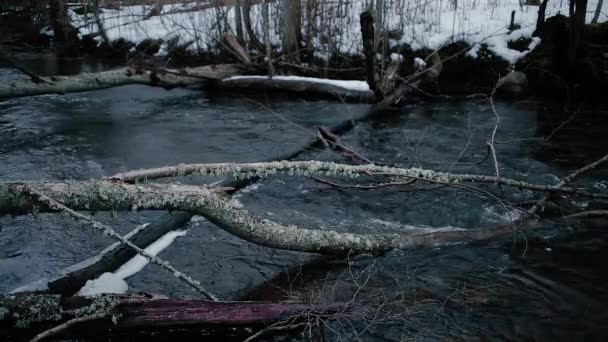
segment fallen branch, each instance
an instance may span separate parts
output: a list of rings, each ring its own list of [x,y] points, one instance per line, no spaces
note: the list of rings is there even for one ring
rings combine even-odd
[[[320,176],[338,176],[357,177],[363,175],[387,175],[406,178],[413,178],[446,184],[455,183],[496,183],[507,186],[536,191],[571,193],[594,198],[608,198],[608,194],[590,193],[579,189],[563,187],[556,185],[549,185],[535,184],[509,178],[484,175],[464,174],[453,174],[418,168],[400,168],[370,164],[362,165],[352,165],[329,162],[311,161],[279,161],[277,162],[255,163],[224,163],[202,164],[184,164],[150,169],[138,170],[116,174],[108,179],[130,182],[180,176],[193,174],[198,175],[227,176],[242,177],[264,177],[279,173],[291,175]]]
[[[594,169],[600,165],[608,160],[608,153],[601,158],[583,167],[576,170],[572,173],[562,179],[556,186],[557,190],[564,189],[565,186],[581,175]],[[542,210],[545,204],[550,197],[550,193],[546,194],[536,203],[527,212],[532,215],[536,214],[540,210]]]
[[[306,229],[291,225],[285,225],[251,214],[238,202],[229,200],[217,191],[209,188],[180,185],[162,185],[158,184],[134,185],[107,181],[73,181],[61,183],[0,183],[0,211],[11,213],[24,213],[37,211],[58,211],[63,209],[54,207],[51,203],[45,202],[39,207],[31,199],[27,192],[26,187],[34,188],[75,210],[170,210],[189,211],[203,216],[225,230],[245,240],[264,246],[281,249],[325,254],[370,253],[378,253],[394,249],[406,249],[435,246],[460,242],[481,240],[511,234],[514,228],[529,228],[536,227],[536,221],[517,222],[496,227],[478,229],[445,231],[426,234],[362,234],[342,233],[330,230]]]
[[[49,94],[61,94],[82,92],[108,88],[131,84],[140,84],[153,86],[172,87],[199,85],[205,80],[220,80],[238,74],[241,70],[239,66],[231,64],[223,64],[176,70],[150,70],[129,67],[96,73],[83,73],[72,76],[61,76],[39,77],[43,82],[34,82],[27,80],[8,81],[0,83],[0,98],[10,98]]]

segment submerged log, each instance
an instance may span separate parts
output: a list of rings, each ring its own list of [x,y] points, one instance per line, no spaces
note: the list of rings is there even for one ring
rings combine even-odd
[[[117,269],[137,254],[134,250],[118,242],[103,250],[100,254],[66,269],[57,277],[49,281],[47,287],[49,293],[56,293],[65,296],[75,295],[85,284],[89,280],[94,279],[106,272],[111,272]],[[187,223],[190,219],[192,214],[185,212],[173,212],[165,215],[151,224],[136,230],[130,233],[129,240],[140,248],[144,248],[151,244],[170,231]]]
[[[201,300],[182,300],[162,299],[146,295],[104,295],[92,297],[72,297],[64,298],[58,295],[31,293],[14,295],[0,295],[0,340],[22,340],[63,324],[64,329],[56,329],[53,337],[67,337],[74,336],[81,337],[144,331],[148,333],[172,329],[200,329],[204,332],[215,329],[230,328],[263,327],[276,322],[289,320],[294,321],[309,314],[326,315],[349,309],[346,305],[337,304],[313,307],[307,304],[299,304],[252,302],[216,302]]]
[[[83,73],[71,76],[60,76],[40,77],[44,82],[35,83],[28,80],[20,80],[0,83],[0,98],[9,98],[49,94],[57,94],[74,93],[115,87],[124,85],[137,84],[165,87],[169,88],[174,87],[199,85],[209,80],[219,80],[239,74],[241,69],[238,65],[230,64],[223,64],[176,70],[169,69],[153,70],[129,67],[96,73]]]

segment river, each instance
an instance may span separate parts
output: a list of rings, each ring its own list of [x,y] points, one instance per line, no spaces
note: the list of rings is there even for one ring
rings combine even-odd
[[[608,335],[605,305],[608,301],[605,236],[593,226],[574,236],[567,226],[549,226],[540,231],[489,242],[410,251],[394,251],[378,257],[365,256],[350,260],[321,260],[301,268],[312,256],[260,247],[234,237],[197,216],[186,228],[188,232],[160,254],[176,267],[192,276],[222,299],[288,300],[322,302],[354,300],[379,309],[379,317],[370,321],[347,317],[327,324],[323,337],[329,340],[454,340],[458,341],[551,340],[604,340]],[[239,96],[181,89],[168,90],[143,86],[127,86],[78,94],[27,97],[0,102],[0,180],[52,180],[97,178],[132,169],[195,162],[260,161],[295,150],[314,136],[317,126],[328,126],[368,111],[369,105],[306,100],[275,93]],[[520,212],[494,199],[451,188],[405,191],[382,189],[368,191],[339,189],[308,179],[296,177],[274,177],[264,180],[237,195],[240,201],[255,213],[280,222],[355,232],[405,232],[415,229],[473,228],[506,222]],[[487,154],[486,142],[495,124],[495,114],[484,100],[414,103],[374,120],[361,123],[342,138],[345,144],[371,160],[457,172],[494,174],[494,166]],[[495,105],[501,119],[497,134],[497,152],[501,175],[536,182],[552,183],[584,162],[606,153],[608,141],[599,140],[608,126],[605,122],[588,128],[588,134],[569,132],[554,143],[533,139],[546,135],[547,105],[535,100],[502,100]],[[0,292],[7,292],[36,280],[51,277],[64,268],[92,256],[113,241],[59,214],[39,214],[18,217],[0,216]],[[198,298],[197,294],[154,265],[127,279],[129,291],[157,293],[177,298]],[[107,69],[112,65],[100,62],[59,60],[48,54],[28,52],[13,54],[25,65],[43,75]],[[95,217],[125,234],[139,224],[153,221],[160,213],[95,213]],[[351,162],[333,151],[309,151],[299,158]],[[581,181],[600,190],[608,186],[605,167]],[[16,70],[0,67],[0,81],[23,77]],[[530,192],[504,189],[515,199],[529,200]],[[272,278],[274,283],[257,288]],[[289,278],[280,274],[290,269]]]

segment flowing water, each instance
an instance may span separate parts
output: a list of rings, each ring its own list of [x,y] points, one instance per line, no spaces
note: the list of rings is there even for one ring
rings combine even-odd
[[[346,301],[363,302],[380,313],[374,320],[344,319],[326,323],[325,339],[362,340],[603,340],[608,336],[604,306],[608,301],[605,259],[607,251],[600,224],[573,235],[571,226],[549,226],[540,231],[489,242],[390,253],[353,259],[317,259],[313,256],[257,246],[230,235],[197,216],[187,225],[188,233],[160,254],[177,268],[191,275],[223,299]],[[132,169],[193,162],[259,161],[293,151],[314,137],[317,126],[328,126],[368,111],[369,105],[303,100],[273,93],[260,94],[254,97],[216,94],[181,89],[167,90],[142,86],[127,86],[78,94],[29,97],[0,102],[0,180],[52,180],[97,178]],[[518,210],[486,196],[450,188],[411,191],[382,189],[368,191],[340,189],[309,179],[294,177],[271,177],[238,194],[239,201],[255,213],[280,222],[363,233],[468,228],[504,223],[519,214]],[[379,118],[362,123],[343,137],[343,143],[371,160],[447,171],[494,174],[494,164],[487,156],[486,142],[495,124],[495,115],[484,100],[413,104]],[[61,215],[0,216],[0,292],[7,292],[38,279],[51,277],[67,267],[94,255],[113,241]],[[553,183],[584,161],[592,160],[606,151],[608,142],[600,140],[607,124],[603,123],[590,127],[585,136],[567,133],[557,144],[530,139],[548,135],[546,125],[539,125],[539,114],[547,112],[539,102],[497,102],[501,121],[497,134],[498,161],[502,175],[536,182]],[[197,294],[152,264],[127,280],[130,291],[158,293],[177,298],[198,298]],[[74,73],[111,67],[102,63],[54,60],[52,56],[26,52],[14,56],[39,74]],[[154,221],[161,213],[96,213],[98,219],[125,233],[141,223]],[[605,167],[583,179],[583,183],[601,190],[608,186]],[[308,151],[301,159],[351,161],[333,151]],[[0,67],[0,81],[24,77],[15,70]],[[526,191],[504,189],[512,199],[527,200],[534,198]],[[576,146],[576,157],[567,146]]]

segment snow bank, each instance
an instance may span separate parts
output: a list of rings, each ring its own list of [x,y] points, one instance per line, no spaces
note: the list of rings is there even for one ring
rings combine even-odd
[[[415,49],[425,48],[436,49],[453,41],[464,41],[474,46],[484,42],[493,53],[512,63],[527,53],[509,49],[507,43],[512,40],[531,37],[537,18],[538,6],[520,6],[520,0],[496,0],[487,2],[474,0],[446,1],[402,0],[393,2],[386,2],[384,23],[393,38],[389,43],[393,46],[405,43],[409,44]],[[195,7],[204,3],[192,3],[165,5],[161,15],[145,19],[152,6],[125,6],[115,10],[104,10],[101,17],[108,36],[112,40],[122,38],[137,43],[149,38],[167,40],[172,39],[194,51],[215,51],[222,32],[227,31],[234,32],[235,11],[233,6],[202,9]],[[331,2],[321,4],[314,24],[318,32],[313,41],[316,57],[327,58],[333,52],[355,55],[362,54],[362,46],[359,21],[359,14],[367,8],[367,0],[354,0],[350,2]],[[275,46],[279,46],[281,41],[280,16],[281,0],[270,3],[270,39]],[[94,19],[70,12],[72,22],[84,34],[98,32]],[[251,6],[251,21],[258,38],[262,38],[262,27],[261,4]],[[549,1],[546,12],[547,17],[560,13],[568,14],[568,1]],[[598,0],[589,0],[587,22],[591,20]],[[512,32],[508,30],[512,10],[516,13],[515,22],[520,28]],[[608,20],[605,9],[600,16],[600,22]],[[537,40],[531,47],[538,45]]]
[[[293,76],[275,76],[271,78],[274,80],[292,81],[311,82],[311,83],[328,84],[343,88],[349,90],[366,92],[364,91],[370,91],[369,86],[366,81],[348,80],[342,80],[328,79],[307,77]],[[267,76],[233,76],[225,80],[227,81],[231,80],[248,79],[271,79]]]
[[[129,289],[125,279],[141,271],[149,262],[146,258],[140,255],[136,255],[114,272],[106,272],[96,279],[87,281],[85,285],[78,293],[78,295],[85,296],[90,296],[103,293],[124,293]],[[157,255],[173,243],[176,238],[187,234],[187,231],[173,231],[164,235],[159,239],[147,247],[145,251],[154,256]]]

